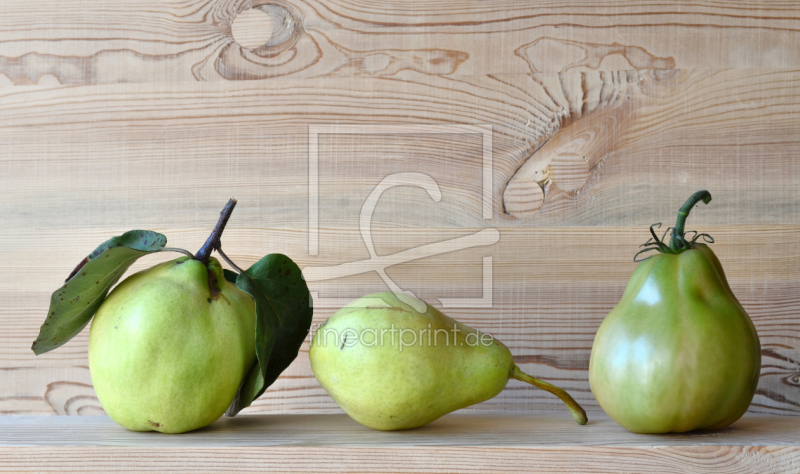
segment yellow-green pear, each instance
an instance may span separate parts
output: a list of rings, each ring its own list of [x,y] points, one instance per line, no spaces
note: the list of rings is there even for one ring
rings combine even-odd
[[[507,347],[492,337],[451,319],[433,307],[413,297],[391,293],[378,293],[355,300],[337,312],[316,331],[310,349],[311,367],[318,381],[346,413],[363,425],[380,430],[394,430],[414,428],[427,424],[450,412],[493,398],[503,390],[510,378],[524,381],[555,394],[567,404],[578,424],[586,424],[586,413],[567,393],[559,388],[524,374],[515,364]]]
[[[183,257],[131,275],[117,286],[102,303],[91,325],[89,345],[89,363],[92,382],[103,408],[114,421],[130,430],[178,433],[203,427],[218,419],[229,406],[246,374],[255,361],[254,335],[256,314],[253,298],[224,279],[220,262],[210,257],[208,265],[188,257]]]

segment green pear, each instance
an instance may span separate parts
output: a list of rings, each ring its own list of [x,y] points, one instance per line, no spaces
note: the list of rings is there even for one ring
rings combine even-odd
[[[492,337],[451,319],[433,307],[413,297],[391,293],[378,293],[355,300],[337,312],[317,330],[312,341],[309,355],[314,375],[327,392],[353,419],[366,426],[380,430],[394,430],[414,428],[427,424],[450,412],[493,398],[503,390],[510,378],[524,381],[555,394],[567,404],[578,424],[586,424],[586,413],[565,391],[523,373],[515,364],[508,348]]]
[[[255,361],[254,335],[255,331],[255,308],[253,298],[225,280],[220,263],[214,258],[208,259],[208,265],[187,256],[156,266],[128,277],[113,290],[99,308],[91,325],[89,345],[89,363],[92,382],[101,404],[112,419],[129,430],[179,433],[201,428],[218,419],[229,406],[244,378]]]

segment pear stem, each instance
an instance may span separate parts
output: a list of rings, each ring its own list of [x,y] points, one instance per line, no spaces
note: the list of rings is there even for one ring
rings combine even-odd
[[[199,261],[208,266],[209,259],[212,251],[216,250],[218,251],[221,247],[220,239],[223,232],[237,202],[236,200],[231,198],[220,213],[220,217],[216,225],[205,243],[195,255],[194,259]]]
[[[551,393],[555,395],[565,403],[572,413],[573,417],[578,424],[583,425],[587,423],[588,419],[585,410],[565,391],[558,387],[533,377],[521,371],[518,366],[514,365],[510,373],[510,377],[530,384],[536,387]]]
[[[670,248],[674,253],[678,253],[692,246],[686,243],[684,236],[685,232],[685,222],[690,212],[696,204],[701,201],[705,204],[708,204],[712,198],[710,194],[707,190],[701,190],[692,195],[679,210],[677,219],[673,234],[670,243]]]

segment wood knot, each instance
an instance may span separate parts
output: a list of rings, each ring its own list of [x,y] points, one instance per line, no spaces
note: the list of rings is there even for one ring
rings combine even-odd
[[[299,26],[297,13],[293,13],[290,9],[277,2],[271,3],[261,3],[239,13],[233,20],[231,24],[231,34],[238,45],[245,49],[254,50],[265,48],[269,50],[279,47],[296,39]]]
[[[273,32],[272,20],[268,14],[259,8],[252,8],[239,13],[231,24],[231,29],[232,35],[236,42],[243,48],[252,49],[258,48],[266,44],[272,36]]]

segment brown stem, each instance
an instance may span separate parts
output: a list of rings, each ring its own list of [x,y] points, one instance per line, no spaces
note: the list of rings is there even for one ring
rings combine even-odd
[[[230,266],[240,273],[245,273],[245,271],[240,268],[225,254],[221,248],[218,248],[217,251]]]
[[[208,264],[211,252],[214,250],[219,250],[221,245],[220,241],[221,236],[237,202],[236,200],[231,198],[225,206],[216,225],[207,240],[197,253],[194,258],[206,265]]]

